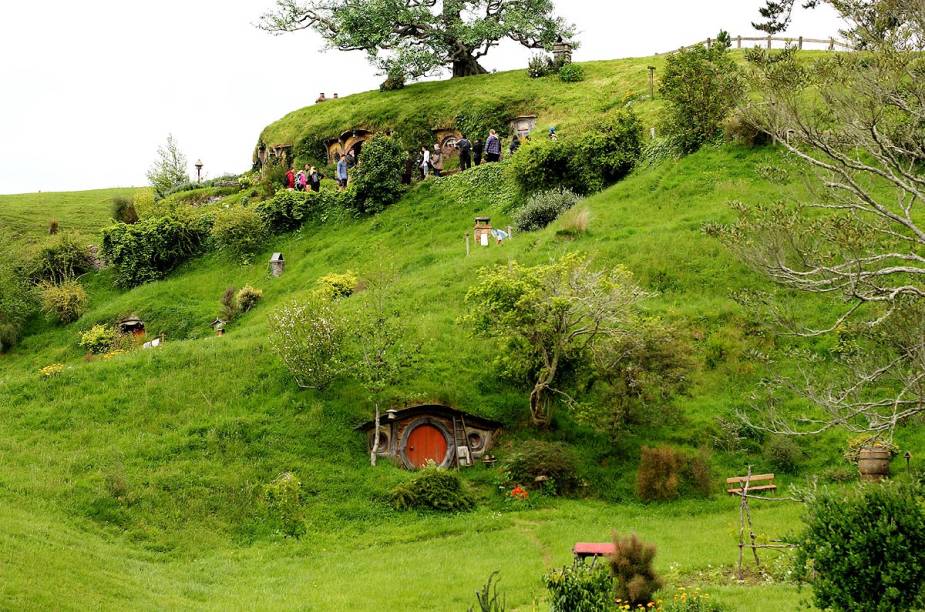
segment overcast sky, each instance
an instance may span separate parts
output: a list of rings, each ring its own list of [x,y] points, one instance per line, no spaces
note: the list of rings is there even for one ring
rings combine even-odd
[[[248,170],[252,151],[262,127],[291,111],[312,103],[320,92],[347,94],[374,89],[380,81],[361,53],[323,52],[321,38],[309,31],[274,37],[252,27],[261,13],[272,7],[273,0],[30,0],[23,2],[0,0],[0,193],[72,190],[145,184],[145,174],[168,133],[173,133],[191,163],[201,157],[209,177]],[[582,46],[574,58],[579,61],[649,55],[713,36],[722,28],[734,35],[750,35],[762,0],[648,0],[644,2],[613,0],[556,0],[559,13],[577,25]],[[839,26],[830,10],[799,13],[788,34],[822,38],[836,34]],[[506,70],[524,67],[531,52],[509,43],[497,49],[482,61],[488,69]]]

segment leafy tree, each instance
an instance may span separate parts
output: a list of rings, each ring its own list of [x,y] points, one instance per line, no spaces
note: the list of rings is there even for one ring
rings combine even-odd
[[[429,74],[440,68],[451,66],[454,78],[487,72],[478,61],[503,39],[511,39],[529,48],[549,48],[560,37],[572,37],[575,28],[553,15],[553,2],[549,0],[277,0],[275,10],[262,16],[259,28],[275,34],[312,28],[325,39],[330,47],[345,51],[365,51],[371,62],[394,81],[400,75],[415,78]]]
[[[723,121],[744,94],[744,88],[737,65],[728,53],[729,40],[727,35],[708,48],[703,45],[699,45],[673,53],[667,59],[659,91],[666,101],[661,120],[662,128],[684,153],[694,152],[703,144],[721,136]]]
[[[925,197],[925,61],[918,51],[925,49],[925,4],[900,2],[913,18],[891,31],[854,29],[854,36],[862,36],[869,53],[833,55],[810,64],[799,61],[793,50],[776,53],[750,51],[749,80],[763,99],[741,109],[749,122],[777,138],[786,151],[816,173],[815,188],[810,197],[795,203],[749,205],[738,202],[739,222],[718,232],[741,258],[785,288],[835,297],[844,304],[839,315],[811,329],[795,321],[772,300],[764,300],[790,334],[854,336],[852,351],[844,351],[837,367],[808,369],[799,382],[781,381],[789,391],[805,394],[818,409],[795,418],[778,412],[771,400],[759,425],[777,432],[793,434],[820,433],[836,426],[888,437],[900,423],[925,410],[925,270],[925,233],[919,209]],[[852,23],[863,23],[882,4],[838,2]]]
[[[925,512],[915,491],[908,487],[893,485],[878,485],[862,489],[842,498],[831,492],[824,492],[810,500],[805,518],[806,528],[799,537],[796,563],[799,576],[811,582],[815,603],[819,608],[862,612],[919,610],[925,601]]]
[[[526,377],[532,385],[529,399],[532,422],[538,426],[547,426],[551,420],[554,396],[560,395],[573,402],[572,398],[559,387],[559,380],[568,365],[587,359],[594,345],[605,338],[632,331],[634,306],[647,295],[634,284],[630,273],[622,267],[604,271],[593,271],[584,256],[570,253],[554,263],[532,267],[524,267],[515,263],[481,271],[479,283],[468,290],[466,302],[471,307],[466,319],[475,332],[489,334],[500,339],[503,345],[499,364],[509,373]]]
[[[165,144],[159,147],[157,151],[157,159],[147,173],[147,177],[154,188],[156,198],[160,199],[166,196],[171,189],[190,180],[188,172],[188,163],[184,154],[180,151],[179,146],[172,134],[169,134]]]
[[[364,214],[374,214],[380,212],[399,199],[404,191],[402,179],[405,168],[406,155],[399,143],[393,138],[385,136],[377,136],[365,144],[362,150],[360,162],[354,173],[352,186],[355,196],[350,202],[358,212]]]
[[[858,49],[876,48],[870,43],[890,38],[910,27],[921,31],[925,25],[922,13],[920,0],[800,0],[766,0],[765,6],[758,10],[764,21],[752,24],[755,28],[773,34],[785,31],[790,25],[794,8],[799,4],[805,9],[812,9],[826,5],[831,6],[849,26],[841,32]]]

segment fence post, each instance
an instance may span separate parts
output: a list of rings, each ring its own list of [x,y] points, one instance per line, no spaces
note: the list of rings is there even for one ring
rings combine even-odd
[[[712,45],[712,39],[710,38],[709,37],[706,41],[706,45],[707,49],[710,49]]]
[[[648,66],[648,79],[650,99],[654,99],[654,75],[656,70],[655,66]]]
[[[798,46],[799,50],[802,50],[803,48],[803,36],[800,36],[798,40]]]
[[[770,34],[767,39],[767,49],[772,49],[772,37]]]
[[[740,35],[738,36],[737,37],[737,48],[740,49],[741,49],[742,43],[742,36]]]
[[[833,51],[835,46],[835,41],[834,37],[830,37],[830,42],[828,50]]]

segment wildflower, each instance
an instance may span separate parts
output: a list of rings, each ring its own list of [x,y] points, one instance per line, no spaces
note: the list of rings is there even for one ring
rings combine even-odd
[[[528,491],[518,485],[512,490],[510,494],[512,498],[524,501],[528,499],[529,495]]]

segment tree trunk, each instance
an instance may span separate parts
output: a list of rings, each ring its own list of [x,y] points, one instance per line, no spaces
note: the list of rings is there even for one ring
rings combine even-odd
[[[488,71],[483,67],[479,63],[472,55],[461,59],[455,59],[453,62],[453,77],[463,77],[483,74],[487,74]]]
[[[371,463],[372,466],[376,467],[377,456],[379,444],[380,412],[378,402],[376,402],[375,407],[374,439],[370,457]]]

